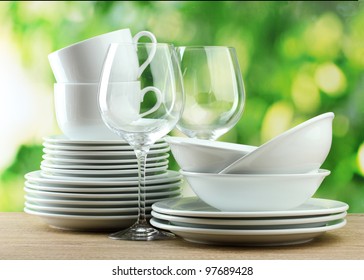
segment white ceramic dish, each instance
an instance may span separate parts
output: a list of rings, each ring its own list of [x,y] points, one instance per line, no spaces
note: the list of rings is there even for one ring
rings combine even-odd
[[[134,200],[138,198],[138,193],[77,193],[63,192],[45,191],[35,190],[24,186],[24,190],[27,195],[34,197],[42,198],[46,198],[53,199],[51,198],[66,199],[93,199],[97,200],[102,199],[110,199],[127,200],[134,199]],[[181,191],[182,190],[178,189],[173,191],[152,192],[148,192],[146,195],[147,198],[161,198],[172,197],[180,195]]]
[[[137,170],[138,166],[137,164],[124,164],[120,165],[116,164],[103,165],[93,164],[76,164],[58,163],[54,163],[51,161],[47,160],[43,160],[41,163],[41,168],[43,167],[57,169],[62,169],[83,170],[127,170],[125,169],[132,170]],[[165,160],[161,160],[157,162],[148,163],[146,168],[151,168],[164,166],[168,166],[169,162],[166,158]]]
[[[285,174],[289,173],[293,174],[310,172],[319,169],[325,160],[330,150],[332,141],[332,125],[334,114],[330,112],[315,117],[305,122],[300,124],[270,140],[253,151],[220,170],[220,174],[267,174],[280,173]]]
[[[33,197],[25,194],[25,200],[30,203],[43,206],[62,207],[74,207],[81,208],[85,207],[102,208],[106,208],[110,207],[114,208],[117,207],[119,208],[138,207],[138,200],[110,200],[108,199],[104,200],[100,199],[98,200],[76,199],[71,199],[45,198]],[[149,208],[153,203],[161,201],[165,199],[171,199],[169,198],[151,198],[146,200],[146,204]]]
[[[47,213],[52,212],[57,212],[60,214],[69,214],[74,213],[72,214],[89,215],[101,214],[110,215],[138,215],[138,207],[109,208],[98,208],[82,207],[84,208],[78,207],[65,207],[47,206],[39,205],[28,202],[25,202],[25,207],[30,210]],[[150,207],[145,211],[150,211]]]
[[[132,147],[128,145],[75,145],[63,145],[51,143],[44,142],[43,145],[46,148],[55,150],[68,151],[134,151]],[[158,143],[151,146],[152,149],[159,149],[168,147],[168,143],[164,142],[160,142],[162,143]]]
[[[290,218],[268,219],[233,219],[195,218],[162,214],[154,211],[151,211],[152,216],[158,219],[170,222],[173,225],[186,227],[199,228],[229,229],[280,229],[297,228],[310,227],[325,226],[329,222],[345,218],[347,214],[345,211],[337,214],[320,216],[308,217],[299,218],[299,217]]]
[[[137,43],[141,37],[146,37],[154,43],[158,42],[151,32],[145,31],[141,31],[134,36],[131,35],[130,29],[126,28],[102,34],[76,43],[53,52],[48,55],[49,62],[57,82],[62,83],[95,83],[99,82],[105,57],[111,43]],[[131,49],[126,52],[123,60],[130,67],[118,67],[111,80],[120,82],[125,81],[132,81],[136,79],[139,68],[136,51]]]
[[[96,215],[72,215],[49,213],[41,212],[24,208],[24,211],[29,214],[34,215],[41,218],[45,223],[54,228],[66,230],[81,231],[104,231],[119,230],[130,226],[137,220],[137,215],[106,215],[102,216]]]
[[[101,177],[104,176],[122,176],[120,175],[128,176],[132,176],[137,177],[138,175],[138,170],[136,169],[113,170],[90,170],[68,169],[62,169],[45,167],[44,165],[41,165],[41,170],[52,175],[66,176],[70,175],[71,176],[76,176],[78,175],[94,177],[97,176]],[[161,167],[147,167],[146,170],[146,174],[152,174],[150,175],[161,173],[159,172],[164,172],[167,170],[168,166],[163,166]]]
[[[223,211],[249,211],[282,210],[291,209],[297,207],[313,196],[326,176],[331,173],[326,170],[320,170],[314,173],[296,174],[223,174],[197,173],[182,171],[180,172],[188,182],[193,191],[204,201],[208,204]]]
[[[74,145],[81,146],[89,146],[93,147],[96,146],[114,146],[129,145],[126,141],[120,138],[116,140],[89,140],[91,139],[85,140],[76,140],[70,139],[64,135],[60,134],[62,135],[53,135],[45,137],[42,139],[47,143],[61,145],[65,145],[65,146],[69,145],[74,146]],[[156,144],[166,141],[162,138],[156,141]]]
[[[308,242],[319,236],[325,232],[341,228],[346,224],[346,220],[340,220],[326,226],[309,228],[283,229],[259,230],[214,229],[185,227],[171,225],[167,222],[153,218],[149,222],[154,226],[164,230],[168,230],[181,237],[187,241],[196,243],[237,246],[276,246],[300,244]]]
[[[41,171],[33,171],[26,174],[25,177],[29,182],[33,182],[43,184],[55,184],[77,186],[97,186],[101,187],[114,186],[132,186],[138,184],[138,180],[125,180],[125,177],[121,180],[98,180],[94,178],[76,178],[72,177],[52,178],[47,178],[42,176]],[[147,186],[156,185],[166,183],[179,182],[182,177],[177,171],[168,170],[165,174],[159,175],[149,176],[146,178]]]
[[[79,193],[138,193],[138,186],[136,183],[134,186],[112,187],[103,187],[99,188],[95,187],[76,187],[72,186],[48,185],[42,185],[31,183],[26,181],[25,184],[26,187],[31,189],[50,192],[56,192]],[[149,193],[155,191],[171,191],[179,189],[182,183],[178,182],[177,183],[165,184],[161,185],[153,186],[142,187],[143,191],[145,189]]]
[[[227,166],[257,148],[252,146],[234,144],[230,143],[213,141],[178,137],[165,137],[166,142],[169,144],[173,155],[182,170],[196,172],[217,173]]]
[[[157,212],[169,215],[192,217],[211,218],[255,218],[298,217],[307,216],[326,215],[344,212],[348,210],[349,206],[343,202],[332,200],[316,198],[311,198],[299,207],[290,210],[274,211],[260,211],[238,212],[231,212],[221,211],[210,206],[197,197],[186,197],[182,198],[170,199],[153,204],[152,209]]]
[[[125,156],[128,158],[133,157],[131,158],[136,157],[135,152],[131,150],[129,151],[77,151],[57,150],[45,148],[44,147],[43,152],[47,154],[59,156],[64,157],[64,156],[79,157],[110,157],[113,159],[117,159],[114,157],[120,157]],[[169,152],[171,148],[167,147],[165,148],[151,149],[148,153],[148,155],[154,155]]]
[[[88,158],[80,158],[64,157],[60,157],[56,155],[49,155],[45,154],[41,157],[44,159],[59,164],[65,163],[66,164],[100,164],[98,165],[107,164],[105,165],[114,164],[137,164],[137,162],[136,157],[126,158],[122,158],[118,157],[114,158],[105,158],[107,159],[100,158],[100,159],[92,157]],[[163,153],[159,154],[150,156],[147,157],[147,164],[150,163],[156,162],[163,159],[167,159],[170,155],[167,153]]]
[[[73,180],[98,181],[102,181],[100,182],[109,181],[122,181],[120,180],[129,181],[137,181],[138,177],[137,173],[133,174],[127,174],[120,176],[116,175],[110,176],[102,176],[98,175],[94,176],[86,175],[80,176],[82,175],[66,174],[51,174],[47,172],[41,171],[41,176],[45,178],[53,179],[68,180]],[[154,173],[150,174],[147,170],[147,175],[148,179],[154,179],[158,178],[165,177],[167,171],[162,171],[157,174]]]

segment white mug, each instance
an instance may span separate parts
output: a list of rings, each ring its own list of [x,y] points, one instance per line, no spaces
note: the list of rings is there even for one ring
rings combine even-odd
[[[100,113],[98,100],[99,94],[99,83],[75,83],[71,84],[63,83],[56,83],[54,86],[54,102],[56,118],[58,125],[60,129],[66,137],[72,140],[120,140],[120,137],[110,130],[105,124]],[[140,90],[140,82],[127,82],[123,83],[114,83],[112,89],[122,93],[119,95],[126,97],[125,90],[129,89],[133,90],[132,94],[136,93],[136,98],[132,98],[127,101],[132,107],[127,111],[121,115],[135,120],[157,110],[160,105],[161,99],[161,95],[156,88],[156,95],[157,101],[153,108],[147,112],[142,114],[139,113],[140,108],[140,104],[145,94],[151,90],[155,90],[147,86],[144,90]]]
[[[107,104],[101,104],[101,111],[104,107],[108,109],[104,111],[111,120],[116,123],[128,123],[133,122],[145,117],[154,112],[158,110],[158,109],[162,103],[162,93],[158,88],[151,86],[146,87],[141,90],[141,84],[138,80],[137,82],[113,83],[108,85],[108,95]],[[141,104],[146,94],[154,92],[156,100],[155,104],[150,109],[145,112],[141,113],[140,110]]]
[[[107,51],[111,43],[137,43],[141,37],[146,36],[154,43],[158,42],[152,32],[144,31],[137,33],[133,38],[129,29],[122,29],[93,37],[69,46],[49,54],[48,57],[53,73],[58,83],[98,83]],[[125,54],[125,60],[124,67],[120,67],[113,77],[112,82],[125,82],[137,80],[141,73],[150,62],[155,53],[151,52],[148,60],[139,67],[136,50],[129,49]]]

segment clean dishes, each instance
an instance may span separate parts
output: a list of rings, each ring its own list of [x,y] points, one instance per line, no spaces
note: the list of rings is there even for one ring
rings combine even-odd
[[[155,44],[157,40],[151,32],[145,31],[138,32],[133,38],[129,29],[121,29],[115,31],[99,35],[63,48],[48,55],[48,58],[54,75],[58,83],[97,83],[100,77],[105,56],[111,43],[137,43],[141,37],[147,37]],[[113,82],[131,81],[136,80],[139,66],[137,62],[137,56],[135,50],[130,50],[126,53],[124,53],[124,62],[129,65],[129,68],[118,68],[118,70],[113,78]]]
[[[232,163],[256,149],[256,147],[252,146],[235,144],[223,142],[217,142],[206,140],[178,137],[165,137],[165,141],[169,144],[173,155],[180,167],[185,171],[211,173],[216,173],[228,165]]]
[[[50,199],[46,198],[33,197],[26,194],[25,198],[27,202],[37,205],[42,206],[62,207],[66,207],[75,208],[73,207],[82,208],[116,208],[114,207],[123,208],[138,207],[138,202],[135,200],[105,200],[101,199],[97,200],[77,199],[68,200],[55,198]],[[146,200],[147,211],[151,210],[150,206],[156,202],[166,200],[159,198],[151,198]]]
[[[58,150],[68,150],[85,151],[83,150],[90,151],[125,151],[132,150],[132,149],[128,144],[112,145],[73,145],[57,144],[45,142],[44,141],[43,146],[46,148]],[[168,144],[165,142],[161,142],[153,145],[153,148],[156,149],[163,148],[167,148]]]
[[[312,227],[325,226],[329,222],[345,218],[347,214],[345,211],[337,214],[308,217],[279,218],[275,219],[270,218],[254,219],[230,219],[208,218],[195,218],[180,216],[168,215],[152,211],[152,216],[160,220],[169,221],[172,225],[188,227],[201,228],[235,229],[280,229],[295,228]]]
[[[92,200],[105,199],[111,199],[126,200],[133,199],[137,201],[138,196],[138,192],[132,193],[120,193],[116,192],[112,193],[82,193],[64,192],[48,191],[44,191],[33,189],[26,187],[24,187],[26,194],[32,197],[44,198],[48,198],[50,199],[54,198],[63,199],[88,199]],[[146,198],[160,198],[175,197],[180,195],[181,191],[180,189],[178,189],[171,191],[149,192],[146,193]]]
[[[335,221],[324,226],[304,228],[274,229],[269,229],[265,230],[261,229],[257,230],[221,229],[201,228],[185,227],[172,225],[167,221],[151,218],[150,223],[154,226],[166,230],[168,230],[190,242],[197,243],[219,245],[242,246],[278,246],[300,244],[308,242],[328,231],[336,230],[344,226],[347,223],[345,219]]]
[[[79,187],[75,186],[49,185],[41,185],[28,182],[25,182],[25,186],[31,189],[49,192],[59,192],[82,193],[137,193],[138,189],[137,185],[132,186],[110,187],[84,187],[86,186]],[[159,185],[142,187],[145,188],[147,192],[160,191],[165,191],[180,190],[180,181],[175,183],[161,184]]]
[[[104,123],[100,114],[98,103],[99,87],[99,83],[71,84],[59,84],[54,84],[54,103],[57,122],[60,129],[68,138],[76,140],[116,140],[120,138],[111,131]],[[125,88],[126,92],[135,91],[135,96],[138,96],[135,101],[130,103],[127,110],[123,110],[122,119],[136,118],[139,116],[134,112],[139,111],[141,100],[147,92],[151,91],[150,86],[143,90],[138,89],[140,82],[130,82],[128,83],[114,83],[113,86],[115,91],[120,91]],[[127,102],[127,100],[113,100],[115,110],[118,110],[119,102]],[[152,110],[142,113],[152,113]],[[153,108],[154,112],[157,107]],[[121,98],[119,94],[117,97]]]
[[[134,207],[112,208],[96,208],[86,207],[82,208],[78,207],[73,208],[71,207],[47,206],[46,206],[34,204],[30,202],[26,202],[24,206],[30,210],[31,210],[50,213],[59,213],[63,214],[67,213],[72,214],[90,215],[99,214],[112,214],[116,215],[119,214],[136,215],[138,211],[138,208]]]
[[[98,176],[100,177],[105,176],[118,176],[122,175],[127,176],[138,176],[137,171],[136,169],[114,170],[115,169],[109,170],[90,170],[68,169],[62,169],[50,167],[46,167],[41,165],[41,170],[44,172],[55,175],[76,176],[80,176],[78,177],[85,176],[93,177]],[[152,175],[156,174],[163,173],[167,170],[168,166],[164,166],[160,167],[149,167],[147,173]]]
[[[31,182],[56,185],[55,184],[65,185],[82,186],[96,186],[100,187],[113,186],[124,186],[137,185],[138,181],[135,177],[123,177],[120,179],[114,178],[111,180],[107,180],[104,178],[100,179],[96,178],[81,177],[81,178],[74,177],[56,176],[55,178],[51,177],[44,177],[40,170],[36,171],[33,171],[26,174],[25,177],[29,182]],[[176,182],[181,180],[182,176],[178,172],[170,170],[167,170],[166,174],[161,174],[147,177],[146,185],[153,185],[170,182]]]
[[[152,216],[151,223],[155,226],[165,230],[168,230],[188,241],[196,243],[229,245],[232,246],[273,246],[298,244],[308,242],[327,231],[338,229],[345,225],[345,218],[347,214],[348,205],[342,202],[332,200],[312,198],[302,205],[291,210],[279,211],[247,211],[233,212],[221,211],[206,204],[200,199],[196,197],[186,197],[184,198],[176,198],[163,201],[157,202],[152,205]]]
[[[224,174],[262,174],[279,173],[287,174],[304,173],[313,171],[319,169],[326,158],[330,150],[332,141],[332,125],[334,113],[330,112],[315,117],[298,125],[291,129],[281,134],[244,156],[222,169],[219,173]]]
[[[97,158],[93,157],[87,158],[78,158],[66,157],[54,155],[44,154],[42,158],[58,164],[80,164],[82,165],[87,164],[94,165],[92,164],[105,165],[110,165],[117,164],[115,165],[124,164],[137,164],[136,156],[135,158],[128,158],[130,157],[120,159],[120,158],[109,157],[103,158]],[[161,153],[163,154],[158,154],[147,158],[147,164],[150,163],[155,163],[159,161],[160,160],[166,159],[169,157],[169,153]]]
[[[41,169],[25,174],[25,212],[39,217],[52,227],[71,230],[94,231],[119,229],[123,226],[127,227],[137,220],[138,211],[138,185],[137,162],[132,148],[124,141],[105,140],[101,141],[79,141],[67,139],[64,135],[47,137],[43,144],[46,154],[42,156],[46,159],[41,162]],[[176,198],[181,196],[181,190],[182,176],[177,172],[168,170],[168,144],[163,140],[158,140],[152,148],[153,156],[147,161],[146,170],[146,183],[141,187],[146,194],[145,198],[146,214],[150,218],[151,207],[153,203],[169,198]]]
[[[223,211],[246,211],[285,210],[293,208],[302,204],[314,194],[319,187],[324,178],[331,173],[327,170],[320,170],[316,172],[301,174],[217,174],[188,172],[181,170],[180,172],[188,182],[190,186],[197,195],[199,197],[208,204]]]
[[[52,213],[33,210],[24,207],[24,211],[29,214],[34,215],[40,218],[47,224],[51,227],[64,230],[81,231],[109,231],[121,228],[126,228],[133,224],[136,221],[137,215],[83,215],[61,214]]]
[[[70,164],[61,162],[61,163],[54,162],[47,160],[43,160],[41,163],[41,169],[43,167],[57,169],[63,169],[84,170],[114,170],[137,169],[137,164],[99,164],[88,164],[90,165],[84,164]],[[164,166],[168,166],[169,161],[167,159],[163,159],[161,160],[156,162],[148,163],[147,167],[151,168]]]
[[[186,197],[182,198],[171,199],[155,203],[152,207],[153,210],[157,212],[169,215],[192,217],[215,218],[250,218],[285,217],[294,217],[311,216],[328,215],[347,211],[349,207],[346,203],[334,200],[315,198],[310,198],[302,205],[293,209],[277,211],[257,211],[235,212],[221,211],[210,206],[197,197]]]

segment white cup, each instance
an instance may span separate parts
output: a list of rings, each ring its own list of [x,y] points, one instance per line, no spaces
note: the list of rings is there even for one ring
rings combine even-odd
[[[120,138],[105,125],[100,114],[98,107],[98,83],[80,84],[82,83],[74,84],[55,83],[54,86],[54,103],[57,122],[60,129],[67,138],[74,140],[120,140]]]
[[[105,124],[101,116],[98,100],[99,92],[99,83],[56,83],[54,86],[54,100],[56,117],[58,125],[63,134],[70,139],[75,140],[119,140],[122,139],[109,129]],[[112,108],[119,111],[118,118],[126,117],[125,121],[136,120],[158,109],[161,101],[161,95],[158,89],[150,86],[140,90],[140,82],[126,82],[124,83],[113,83],[111,89],[116,91],[116,98]],[[157,102],[151,110],[142,114],[139,113],[141,103],[145,94],[150,91],[154,91],[157,98]],[[124,112],[120,113],[120,107],[118,107],[119,102],[128,102],[128,109]]]
[[[162,102],[162,96],[161,92],[158,88],[151,86],[146,87],[141,90],[141,84],[138,80],[137,82],[130,82],[109,84],[108,89],[108,95],[107,104],[104,103],[105,106],[100,106],[107,109],[106,113],[107,117],[117,124],[120,123],[130,123],[138,120],[158,110]],[[141,104],[143,101],[145,95],[150,92],[154,92],[156,101],[152,108],[142,113],[140,111]]]
[[[94,37],[74,44],[54,52],[48,55],[49,62],[57,83],[98,83],[99,81],[105,57],[111,43],[137,43],[141,37],[147,36],[153,44],[157,42],[155,37],[151,32],[145,31],[138,32],[133,38],[129,29],[122,29]],[[114,82],[124,82],[135,81],[140,75],[154,55],[151,51],[148,60],[139,67],[137,55],[135,49],[129,49],[125,53],[125,62],[123,67],[119,67],[117,72],[115,72],[111,80]]]

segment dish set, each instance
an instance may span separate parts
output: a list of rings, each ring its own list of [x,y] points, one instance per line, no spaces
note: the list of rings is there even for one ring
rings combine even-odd
[[[337,229],[344,226],[348,205],[343,202],[324,199],[312,198],[330,171],[320,168],[330,151],[332,136],[332,122],[335,115],[331,112],[317,116],[290,129],[258,147],[177,137],[165,137],[170,146],[173,156],[181,168],[180,172],[198,197],[173,199],[154,204],[151,223],[155,226],[172,232],[191,242],[213,244],[261,246],[287,245],[307,242],[327,231]]]
[[[140,187],[147,192],[144,198],[146,216],[154,227],[169,231],[190,242],[236,246],[272,246],[305,243],[327,231],[334,230],[344,226],[348,205],[343,202],[313,197],[330,171],[320,168],[331,149],[333,112],[317,116],[290,129],[258,147],[208,140],[168,136],[151,145],[146,162],[146,183]],[[133,148],[105,125],[99,110],[99,81],[106,53],[111,43],[137,43],[141,37],[147,37],[153,43],[157,42],[155,36],[147,31],[141,31],[133,37],[129,29],[123,29],[94,37],[59,50],[49,55],[49,61],[56,80],[54,87],[54,95],[56,119],[63,135],[44,137],[43,159],[38,170],[25,174],[25,212],[39,217],[49,226],[65,230],[104,231],[127,228],[136,221],[138,213],[138,162]],[[137,113],[144,94],[138,78],[148,65],[148,60],[139,66],[135,49],[126,47],[122,56],[123,65],[116,68],[110,77],[111,89],[141,92],[131,104],[130,111],[119,116],[133,120],[144,115]],[[181,185],[183,176],[195,193],[197,197],[181,197]],[[180,172],[168,170],[169,150],[180,167]],[[154,92],[157,99],[156,108],[160,106],[160,90],[148,89]],[[152,59],[155,54],[152,47],[148,58]]]

